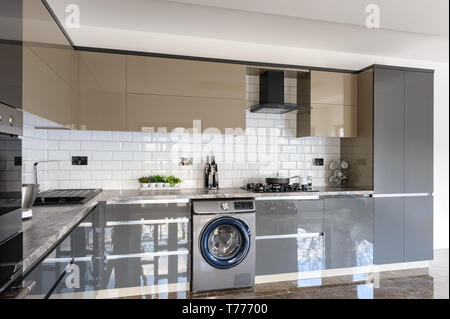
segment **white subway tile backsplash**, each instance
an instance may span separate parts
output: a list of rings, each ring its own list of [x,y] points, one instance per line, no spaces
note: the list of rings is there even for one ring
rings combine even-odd
[[[112,140],[112,136],[113,132],[101,131],[92,131],[92,140],[99,141],[110,141]]]
[[[105,170],[121,170],[122,168],[122,163],[119,161],[102,161],[102,169]]]
[[[132,160],[132,152],[114,152],[113,155],[113,160],[116,161],[123,161]]]
[[[59,150],[77,151],[81,149],[80,145],[81,145],[79,141],[60,141],[59,144]]]
[[[49,151],[48,154],[48,160],[69,160],[70,158],[70,152],[68,151]]]
[[[80,131],[72,130],[74,131],[70,131],[70,139],[73,140],[80,141],[84,141],[91,140],[92,138],[92,132],[90,131]]]

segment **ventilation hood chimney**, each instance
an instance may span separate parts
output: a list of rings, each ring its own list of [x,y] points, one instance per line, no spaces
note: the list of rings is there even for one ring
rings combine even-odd
[[[250,111],[260,113],[281,114],[297,110],[299,110],[299,105],[295,104],[288,104],[284,102],[284,71],[265,71],[260,77],[260,104],[250,107]]]

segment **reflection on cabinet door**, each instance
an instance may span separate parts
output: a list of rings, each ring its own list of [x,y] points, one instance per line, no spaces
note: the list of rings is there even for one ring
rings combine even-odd
[[[263,275],[311,271],[324,269],[323,215],[323,200],[256,200],[256,275]]]
[[[112,130],[110,131],[126,130],[126,56],[124,55],[89,52],[79,52],[79,119],[80,129],[93,130]]]
[[[405,261],[410,261],[433,260],[433,196],[425,196],[423,197],[411,197],[405,198],[405,227],[404,225],[405,233],[405,245],[404,249],[405,253]]]
[[[337,268],[367,266],[373,264],[373,199],[363,197],[357,198],[343,197],[341,198],[326,198],[324,201],[324,224],[325,244],[326,266],[327,269]]]
[[[374,198],[374,264],[383,264],[403,262],[404,258],[404,198],[401,197],[397,198]]]
[[[75,127],[77,120],[77,109],[75,105],[74,92],[74,88],[61,78],[57,73],[41,60],[41,58],[32,51],[26,44],[23,48],[23,110],[66,126]]]

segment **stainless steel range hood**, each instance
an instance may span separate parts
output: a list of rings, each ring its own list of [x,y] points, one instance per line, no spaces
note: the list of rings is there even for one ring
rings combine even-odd
[[[284,71],[274,71],[265,71],[260,77],[260,104],[250,107],[250,111],[260,113],[281,114],[293,111],[299,110],[299,105],[286,103],[284,101]]]

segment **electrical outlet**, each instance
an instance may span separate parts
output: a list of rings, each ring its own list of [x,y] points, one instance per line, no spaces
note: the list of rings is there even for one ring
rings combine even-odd
[[[322,158],[314,158],[313,161],[313,166],[324,166],[324,159]]]
[[[22,157],[14,157],[14,166],[22,166]]]
[[[88,165],[88,157],[84,156],[73,156],[72,159],[72,165],[80,165],[84,166]]]

